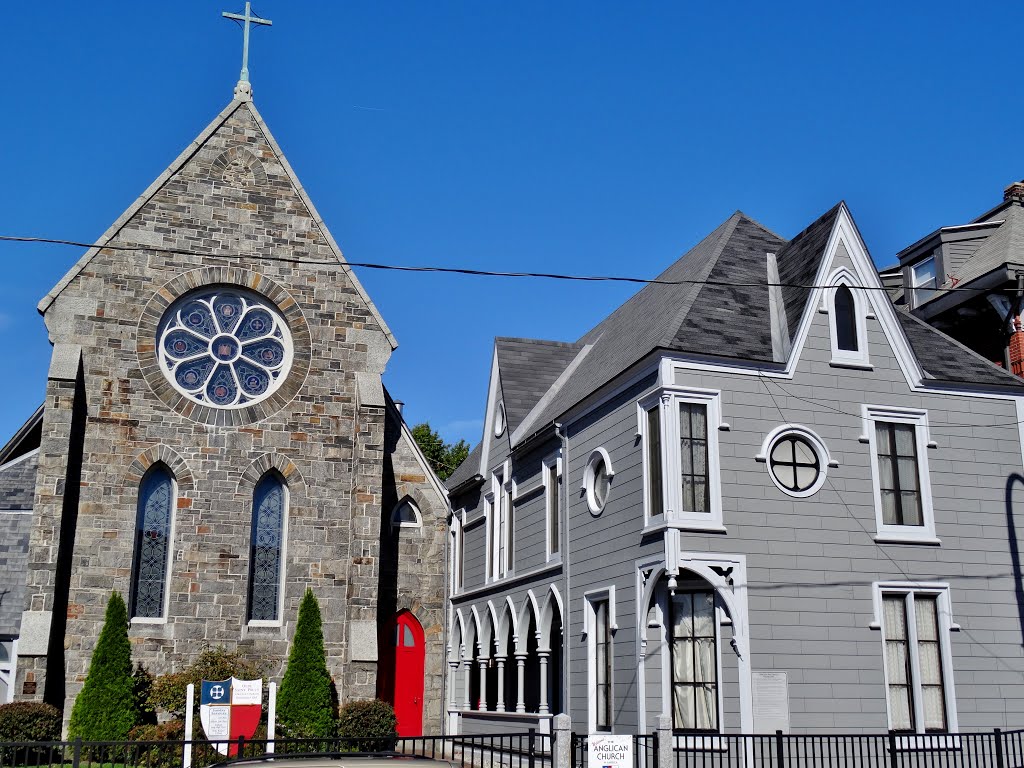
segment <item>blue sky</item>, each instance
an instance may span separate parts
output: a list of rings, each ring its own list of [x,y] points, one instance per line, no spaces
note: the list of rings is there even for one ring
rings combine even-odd
[[[899,249],[941,225],[965,222],[1000,201],[1003,187],[1024,175],[1014,138],[1024,115],[1015,84],[1024,7],[1011,3],[968,11],[962,3],[520,2],[292,2],[259,0],[253,8],[275,24],[254,31],[250,67],[257,105],[350,261],[653,276],[738,208],[788,238],[840,199],[846,199],[877,264],[888,265]],[[4,45],[0,47],[4,110],[0,126],[0,234],[91,240],[97,238],[228,102],[239,68],[241,32],[219,12],[242,10],[240,0],[171,2],[22,3],[5,6]],[[447,439],[479,440],[494,335],[575,340],[635,290],[629,287],[358,271],[359,276],[399,340],[384,379],[413,423],[428,419]],[[78,248],[0,244],[0,345],[7,357],[0,383],[0,445],[42,400],[50,349],[36,303],[82,253]]]

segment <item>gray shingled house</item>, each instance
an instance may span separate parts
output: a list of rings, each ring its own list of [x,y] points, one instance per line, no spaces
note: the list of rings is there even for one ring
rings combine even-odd
[[[482,442],[448,481],[451,505],[451,617],[446,708],[451,729],[463,733],[549,729],[553,713],[566,712],[576,732],[649,732],[668,714],[680,741],[699,733],[953,731],[1024,725],[1024,621],[1015,515],[1024,496],[1021,428],[1024,412],[1023,382],[891,304],[848,210],[840,203],[789,242],[738,212],[575,343],[499,338],[495,343]]]

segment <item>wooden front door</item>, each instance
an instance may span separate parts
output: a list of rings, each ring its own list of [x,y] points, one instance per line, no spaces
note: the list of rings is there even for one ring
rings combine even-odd
[[[395,617],[395,630],[392,636],[394,644],[394,706],[397,719],[398,736],[418,736],[422,734],[425,648],[423,629],[414,615],[407,611],[402,611]]]

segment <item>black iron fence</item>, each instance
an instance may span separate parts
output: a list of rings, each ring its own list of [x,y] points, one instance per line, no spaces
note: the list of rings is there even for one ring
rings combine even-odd
[[[283,757],[367,754],[416,756],[448,761],[456,766],[484,768],[546,768],[551,765],[551,736],[531,730],[525,733],[381,738],[359,738],[248,740],[225,742],[228,754],[224,755],[207,740],[183,741],[93,742],[0,742],[0,768],[182,768],[191,752],[190,764],[195,768],[272,756]]]
[[[1024,730],[1004,731],[997,729],[991,732],[954,734],[808,735],[765,734],[761,735],[675,734],[671,736],[671,764],[666,766],[659,764],[658,734],[634,737],[634,768],[1024,768]],[[572,734],[572,768],[588,768],[587,736]]]

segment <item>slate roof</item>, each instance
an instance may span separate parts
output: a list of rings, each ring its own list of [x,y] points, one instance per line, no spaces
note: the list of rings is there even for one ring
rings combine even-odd
[[[457,487],[471,478],[478,473],[481,459],[482,442],[476,445],[469,453],[466,458],[453,473],[444,483],[449,490]]]
[[[1004,219],[1003,223],[990,234],[977,250],[952,277],[961,285],[984,275],[1006,264],[1024,266],[1024,209],[1019,203],[1008,203],[1006,207],[1000,207],[985,215],[982,220]]]
[[[32,517],[30,513],[33,507],[38,453],[34,452],[0,467],[0,637],[15,637],[19,634],[20,622],[24,604],[28,557],[28,546]]]
[[[510,432],[516,429],[542,396],[552,385],[580,349],[580,344],[532,339],[499,337],[494,340],[507,424]]]
[[[947,336],[905,310],[897,310],[896,314],[918,361],[928,376],[937,381],[959,384],[986,384],[1024,388],[1024,381]]]

